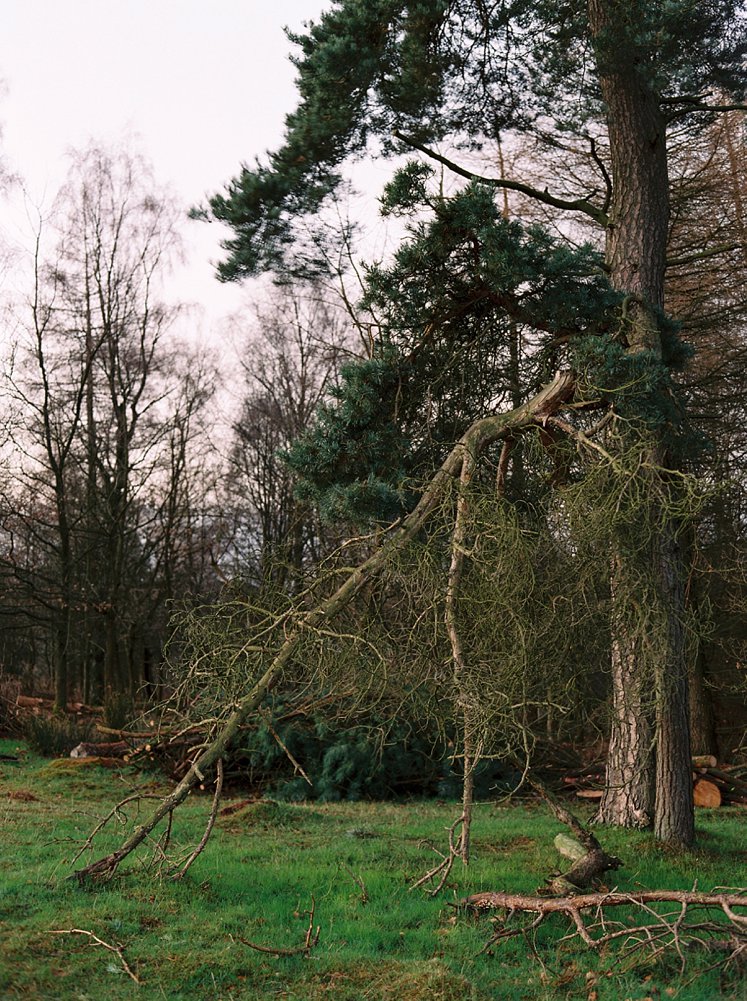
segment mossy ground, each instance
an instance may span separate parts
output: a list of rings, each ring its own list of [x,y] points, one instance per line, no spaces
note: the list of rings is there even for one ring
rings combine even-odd
[[[66,879],[73,853],[100,816],[144,778],[128,770],[56,764],[23,751],[20,763],[0,762],[0,814],[3,834],[0,855],[0,999],[76,1001],[165,998],[177,1001],[299,999],[313,1001],[464,1001],[573,998],[595,1001],[675,997],[683,1001],[747,998],[745,969],[707,970],[714,957],[691,957],[683,974],[677,959],[651,961],[639,956],[631,969],[619,964],[612,953],[597,957],[572,941],[560,941],[567,930],[562,920],[542,926],[531,949],[522,937],[505,942],[490,955],[477,955],[491,933],[488,920],[456,919],[448,899],[487,888],[531,892],[558,862],[551,841],[560,828],[543,808],[530,804],[485,804],[479,808],[474,829],[474,861],[468,870],[455,867],[447,892],[435,900],[407,887],[438,859],[428,842],[442,847],[458,808],[453,803],[283,804],[262,800],[219,819],[208,847],[181,883],[170,882],[140,862],[105,886],[85,889]],[[672,854],[643,833],[604,831],[604,846],[625,859],[618,885],[680,888],[747,885],[746,812],[734,809],[698,813],[699,841],[695,852]],[[203,796],[191,798],[178,812],[175,827],[177,848],[199,840],[210,803]],[[311,955],[277,958],[250,950],[239,938],[277,947],[293,947],[303,942],[313,897],[321,940]],[[139,987],[126,975],[117,956],[77,935],[52,935],[54,929],[90,930],[109,943],[119,943],[142,983]],[[117,824],[98,846],[99,853],[116,843]],[[369,902],[365,903],[351,873],[364,881]],[[12,753],[16,743],[0,740],[0,752]],[[166,788],[154,780],[151,793]]]

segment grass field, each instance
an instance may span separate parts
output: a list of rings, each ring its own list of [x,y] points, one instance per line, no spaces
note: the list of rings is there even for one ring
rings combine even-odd
[[[747,966],[708,970],[715,957],[692,955],[683,974],[678,958],[651,961],[639,955],[631,968],[611,953],[597,957],[574,941],[559,941],[568,930],[563,918],[545,922],[530,947],[522,936],[500,944],[491,954],[477,955],[491,934],[490,920],[456,917],[447,900],[486,888],[530,893],[558,863],[551,841],[560,828],[541,806],[485,804],[478,809],[474,830],[474,863],[466,870],[456,866],[446,891],[436,900],[407,887],[437,860],[426,840],[443,847],[446,829],[458,812],[455,803],[290,804],[260,801],[219,819],[209,845],[181,883],[168,882],[140,861],[105,886],[87,890],[66,879],[75,849],[102,815],[143,778],[131,772],[45,760],[23,751],[20,763],[0,762],[0,999],[100,1001],[107,999],[299,999],[315,1001],[478,1001],[485,999],[682,999],[747,998]],[[698,848],[678,856],[659,846],[646,834],[604,830],[603,845],[626,861],[616,880],[621,889],[648,887],[689,889],[747,885],[747,812],[734,809],[698,812]],[[209,808],[208,797],[194,797],[178,811],[175,828],[177,850],[199,840]],[[278,948],[302,944],[313,897],[320,941],[309,956],[276,957],[251,950],[239,938]],[[117,944],[141,984],[130,978],[118,956],[81,935],[53,935],[52,931],[75,928],[92,932],[108,944]],[[99,853],[116,842],[116,831],[99,843]],[[14,753],[16,743],[0,740],[0,753]],[[364,904],[356,877],[363,881],[368,899]],[[166,788],[154,780],[151,792]]]

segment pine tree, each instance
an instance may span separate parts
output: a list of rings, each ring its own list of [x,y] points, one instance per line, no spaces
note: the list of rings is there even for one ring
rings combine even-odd
[[[516,323],[543,334],[578,371],[614,374],[620,387],[632,371],[647,390],[624,402],[649,434],[648,464],[659,469],[675,469],[681,411],[668,373],[682,357],[663,309],[670,199],[667,136],[673,122],[708,122],[743,98],[746,37],[742,5],[731,0],[708,3],[599,0],[484,2],[471,0],[337,0],[319,22],[297,37],[299,106],[287,119],[284,145],[266,161],[244,171],[210,204],[211,213],[234,230],[219,275],[232,281],[270,269],[282,275],[317,273],[323,262],[316,241],[301,240],[299,222],[317,213],[339,182],[347,158],[366,151],[418,153],[422,161],[400,173],[390,199],[401,212],[423,201],[423,162],[433,163],[472,182],[466,193],[433,208],[434,222],[408,243],[384,281],[373,271],[368,293],[388,308],[400,330],[420,330],[423,344],[413,346],[418,365],[431,348],[425,333],[434,324],[442,340],[464,337],[482,343],[489,325]],[[650,558],[655,570],[655,591],[665,611],[666,650],[651,667],[657,688],[655,720],[650,722],[644,704],[646,646],[628,624],[627,607],[635,583],[623,545],[616,550],[613,573],[613,717],[607,788],[598,819],[628,825],[654,824],[658,837],[685,845],[693,838],[687,715],[683,571],[677,523],[652,497],[651,518],[660,528]],[[592,222],[604,235],[603,282],[591,278],[591,252],[559,248],[545,234],[503,224],[491,204],[498,189],[516,191],[552,209]],[[568,150],[568,174],[547,176],[547,186],[476,172],[434,148],[485,150],[499,142],[530,142],[557,170],[557,150]],[[571,166],[583,146],[598,174],[597,191],[579,190]],[[394,430],[368,426],[369,444]],[[393,385],[379,372],[375,375],[384,398]],[[656,743],[655,805],[650,749]],[[525,282],[538,284],[539,294],[524,296]],[[664,493],[675,490],[676,477],[664,478]],[[398,362],[414,363],[399,347]],[[330,456],[330,478],[340,474]]]

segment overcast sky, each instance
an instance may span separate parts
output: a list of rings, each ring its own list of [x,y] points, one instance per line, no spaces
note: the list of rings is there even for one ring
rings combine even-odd
[[[285,24],[296,30],[328,6],[327,0],[139,0],[3,0],[0,51],[2,154],[7,166],[21,177],[33,204],[49,206],[65,175],[67,149],[85,146],[90,140],[116,143],[130,135],[136,148],[152,161],[157,181],[170,186],[187,208],[223,187],[241,166],[280,142],[284,115],[295,105],[294,70],[287,58],[291,48],[282,30]],[[205,329],[216,329],[219,316],[237,308],[239,291],[215,282],[210,261],[219,255],[216,227],[190,222],[186,226],[189,267],[175,280],[180,297],[206,305]],[[6,198],[6,218],[12,218],[8,198],[16,207],[21,193],[16,189]]]

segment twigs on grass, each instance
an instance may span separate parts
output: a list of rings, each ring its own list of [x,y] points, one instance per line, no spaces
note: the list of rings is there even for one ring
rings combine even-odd
[[[367,904],[369,900],[368,892],[365,884],[362,878],[358,876],[344,863],[340,863],[341,866],[359,888],[361,892],[360,900],[363,905]]]
[[[437,896],[445,884],[450,874],[455,859],[461,856],[462,842],[462,832],[457,837],[456,832],[459,827],[464,825],[465,817],[462,813],[448,829],[448,854],[445,855],[432,845],[429,846],[441,857],[441,862],[426,873],[410,886],[410,891],[414,890],[426,883],[440,877],[437,885],[428,891],[429,895],[433,897]]]
[[[309,915],[309,921],[305,936],[304,944],[298,947],[288,948],[265,946],[255,943],[240,936],[235,936],[241,943],[259,952],[280,957],[286,957],[298,955],[308,955],[318,943],[320,935],[320,926],[318,925],[314,929],[315,907],[315,899],[312,895],[310,911],[304,912]]]
[[[98,937],[94,932],[87,930],[73,928],[69,929],[50,930],[50,934],[57,935],[81,935],[86,936],[91,940],[94,945],[100,946],[116,954],[118,957],[126,974],[139,986],[141,981],[131,968],[128,963],[124,955],[122,946],[117,944],[111,944]]]
[[[209,818],[205,830],[199,843],[178,871],[171,878],[176,881],[182,879],[188,870],[206,846],[213,828],[217,815],[222,792],[224,774],[223,759],[219,758],[216,764],[216,771],[215,790]]]

